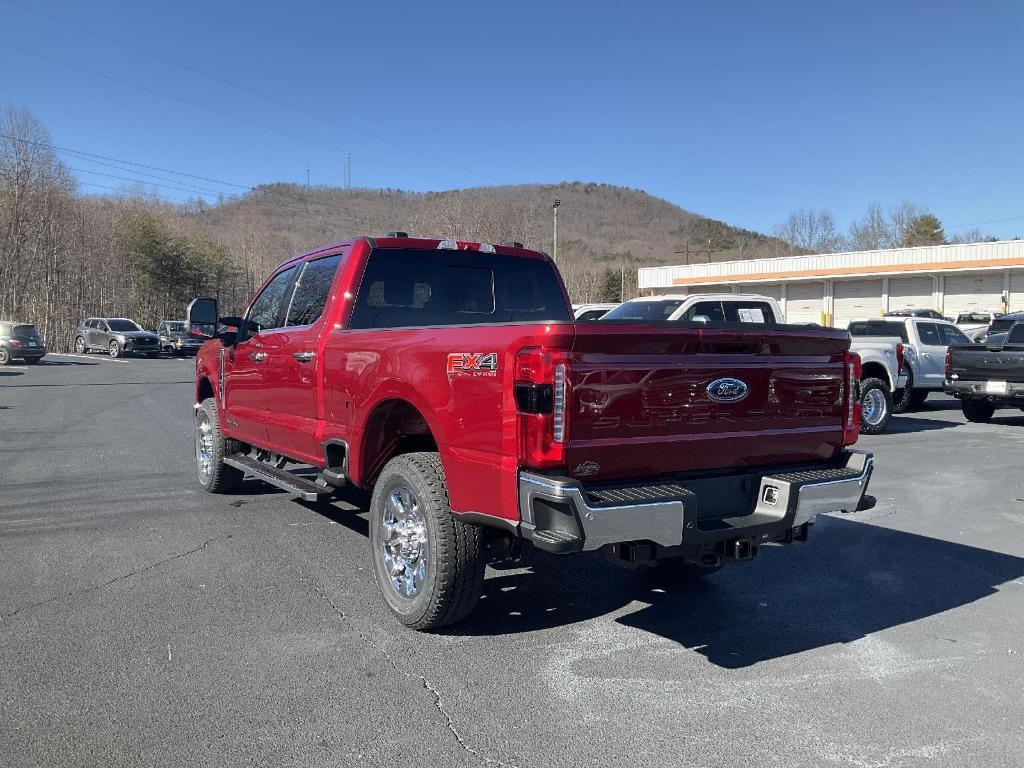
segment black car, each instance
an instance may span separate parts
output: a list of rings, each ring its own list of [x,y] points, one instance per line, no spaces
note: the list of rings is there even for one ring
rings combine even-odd
[[[1005,335],[1009,332],[1013,325],[1020,322],[1024,322],[1024,312],[1016,312],[999,316],[992,321],[985,332],[976,336],[976,340],[980,342],[997,343],[1005,339]]]
[[[904,309],[894,310],[886,312],[884,316],[891,317],[920,317],[941,320],[950,320],[934,309],[920,308]]]
[[[44,357],[46,353],[44,341],[35,325],[10,321],[0,321],[0,365],[6,365],[17,358],[29,364],[35,364]]]
[[[203,340],[189,335],[187,331],[186,320],[163,320],[159,325],[157,331],[160,341],[161,352],[173,355],[195,354],[202,345]]]
[[[144,329],[132,320],[124,318],[88,318],[77,326],[75,337],[74,348],[77,353],[84,354],[94,350],[106,351],[113,359],[128,354],[145,354],[154,358],[160,354],[160,343],[158,335]]]

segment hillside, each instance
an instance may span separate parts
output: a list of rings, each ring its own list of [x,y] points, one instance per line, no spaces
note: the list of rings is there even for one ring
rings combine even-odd
[[[210,206],[192,207],[184,222],[225,245],[243,266],[265,270],[294,253],[359,234],[401,230],[417,235],[491,241],[518,240],[530,247],[551,251],[552,201],[559,197],[559,262],[575,300],[595,299],[607,291],[608,273],[626,268],[628,292],[638,266],[739,259],[788,252],[788,247],[779,240],[698,215],[641,191],[608,185],[572,183],[485,187],[446,192],[413,193],[396,190],[346,189],[282,184],[261,185],[242,197]]]

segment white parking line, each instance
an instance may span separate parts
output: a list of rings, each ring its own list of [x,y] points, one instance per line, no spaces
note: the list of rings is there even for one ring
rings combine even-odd
[[[127,360],[110,358],[109,355],[99,354],[57,353],[49,353],[48,356],[57,357],[68,357],[93,360],[115,363],[124,363],[128,362]]]

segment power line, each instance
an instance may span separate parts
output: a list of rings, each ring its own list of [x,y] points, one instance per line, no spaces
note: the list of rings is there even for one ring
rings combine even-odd
[[[340,153],[347,151],[334,145],[213,107],[208,106],[153,88],[126,80],[91,68],[0,40],[2,46],[67,67],[85,72],[97,77],[130,87],[215,114],[245,123],[298,140],[307,142]],[[442,181],[436,177],[407,169],[382,161],[370,156],[360,154],[359,157],[386,168],[436,181]]]
[[[969,224],[952,225],[943,228],[949,229],[953,229],[980,226],[991,224],[1002,223],[1024,219],[1024,215],[1017,216],[1000,219],[977,222]]]
[[[139,171],[130,171],[103,161],[109,161],[133,167],[147,169],[222,185],[247,190],[251,196],[224,193],[218,190],[211,190],[186,182],[164,179],[177,184],[182,184],[238,201],[248,201],[271,205],[300,213],[308,212],[262,199],[256,195],[272,196],[299,203],[305,206],[310,205],[329,206],[332,214],[339,211],[354,217],[364,215],[360,211],[341,205],[332,206],[328,203],[265,189],[256,190],[256,188],[236,183],[194,174],[83,151],[43,142],[26,139],[0,132],[0,137],[19,142],[36,146],[40,146],[81,159],[118,170],[123,170],[145,176],[160,177]],[[140,178],[129,180],[143,182]]]
[[[0,0],[10,5],[99,38],[219,83],[306,115],[338,126],[401,150],[450,167],[465,173],[501,183],[498,179],[446,160],[387,139],[355,126],[291,103],[274,96],[232,81],[127,42],[44,11],[9,0]]]

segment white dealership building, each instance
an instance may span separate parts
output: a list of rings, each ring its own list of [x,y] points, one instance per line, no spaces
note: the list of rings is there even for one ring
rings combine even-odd
[[[909,308],[932,308],[952,318],[964,311],[982,310],[1001,312],[1024,310],[1024,240],[781,257],[639,269],[638,286],[641,294],[754,293],[771,296],[779,300],[788,322],[803,323],[810,322],[845,327],[852,318],[879,316],[886,311]]]

